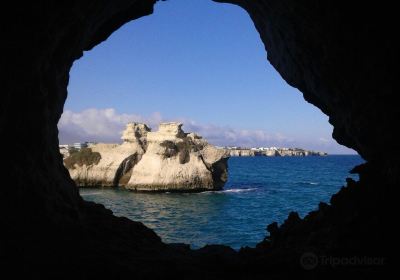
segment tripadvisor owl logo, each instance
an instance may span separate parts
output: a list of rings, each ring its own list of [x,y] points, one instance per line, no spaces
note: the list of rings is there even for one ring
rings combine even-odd
[[[304,252],[300,258],[300,264],[303,269],[307,270],[311,270],[317,267],[319,259],[317,255],[312,252]]]

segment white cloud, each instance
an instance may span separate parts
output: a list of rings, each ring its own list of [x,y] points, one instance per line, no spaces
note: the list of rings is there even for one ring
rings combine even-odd
[[[162,118],[160,114],[156,112],[147,118],[134,114],[118,114],[115,109],[111,108],[105,109],[95,109],[93,108],[84,110],[81,112],[74,112],[67,110],[64,112],[58,124],[59,130],[59,137],[60,143],[68,143],[86,141],[111,142],[120,142],[121,133],[127,123],[132,121],[143,122],[152,126],[162,121]]]
[[[263,146],[281,146],[286,145],[292,141],[284,136],[278,133],[269,133],[263,130],[256,130],[238,129],[227,126],[220,126],[209,124],[210,125],[198,124],[193,121],[188,121],[184,122],[185,126],[184,125],[185,130],[189,131],[193,131],[201,135],[205,138],[211,143],[222,146],[227,145],[242,146],[246,147]]]
[[[60,143],[68,143],[88,141],[107,142],[112,142],[116,143],[121,142],[120,137],[126,123],[134,121],[145,123],[151,127],[153,131],[157,129],[159,123],[165,121],[179,121],[183,123],[185,132],[195,132],[207,139],[210,143],[223,146],[229,145],[249,147],[262,146],[299,147],[310,149],[325,151],[332,153],[348,153],[353,151],[339,145],[332,139],[327,139],[327,137],[315,137],[315,140],[295,140],[280,133],[270,133],[264,130],[257,130],[239,129],[226,126],[220,126],[213,124],[199,124],[193,120],[184,118],[170,119],[163,118],[159,112],[156,112],[147,117],[135,114],[119,114],[114,108],[102,109],[97,109],[93,108],[84,110],[80,112],[74,112],[67,110],[63,113],[58,125],[59,129],[59,137]]]
[[[192,120],[183,118],[171,119],[166,119],[162,117],[160,113],[156,112],[147,117],[134,114],[118,114],[115,109],[109,108],[107,109],[87,109],[81,112],[74,112],[67,110],[64,112],[58,124],[60,143],[69,143],[83,141],[114,142],[121,142],[120,137],[126,123],[133,121],[147,123],[154,131],[160,122],[167,121],[178,121],[184,123],[184,130],[187,132],[195,132],[207,139],[211,143],[218,145],[259,146],[264,145],[281,145],[289,143],[289,139],[282,135],[277,133],[271,134],[261,130],[255,130],[237,129],[226,126],[219,126],[211,124],[199,124]]]
[[[330,140],[323,137],[320,137],[319,140],[321,143],[326,143],[327,145],[330,141]]]

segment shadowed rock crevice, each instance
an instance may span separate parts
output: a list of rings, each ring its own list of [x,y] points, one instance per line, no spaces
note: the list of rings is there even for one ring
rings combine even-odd
[[[1,11],[2,50],[1,54],[2,100],[0,104],[0,138],[8,141],[3,156],[9,160],[2,170],[4,178],[12,178],[13,182],[0,188],[1,231],[0,258],[3,273],[71,278],[138,277],[165,278],[169,277],[197,279],[212,278],[274,279],[293,274],[297,277],[332,278],[339,276],[375,276],[387,266],[349,266],[343,267],[321,266],[309,273],[300,267],[299,258],[303,252],[312,250],[318,254],[341,256],[363,255],[385,257],[385,264],[390,264],[389,253],[395,242],[393,235],[393,204],[389,198],[394,196],[394,189],[399,186],[399,155],[398,142],[395,132],[399,110],[396,95],[398,49],[395,4],[371,2],[356,3],[332,1],[267,0],[263,1],[235,0],[229,1],[243,7],[250,15],[268,52],[268,59],[287,82],[300,90],[306,100],[319,108],[329,116],[329,121],[334,127],[333,136],[338,142],[356,150],[368,163],[359,169],[361,182],[348,181],[348,186],[332,198],[331,206],[320,205],[320,209],[301,219],[292,213],[283,226],[270,226],[271,236],[254,249],[244,249],[237,253],[226,247],[210,246],[193,252],[185,246],[163,244],[154,232],[139,223],[117,217],[100,205],[83,201],[63,164],[58,149],[58,133],[57,126],[67,94],[68,74],[74,61],[105,39],[126,22],[152,13],[154,0],[131,0],[111,1],[89,0],[85,1],[72,1],[8,2]],[[116,169],[127,156],[123,156]],[[110,176],[111,185],[115,176]]]
[[[170,158],[177,155],[178,153],[178,149],[177,144],[176,146],[174,142],[167,140],[165,141],[160,143],[160,146],[164,148],[165,148],[164,153],[164,158]]]
[[[113,182],[114,187],[123,186],[125,186],[129,181],[131,177],[132,173],[132,169],[136,163],[140,160],[141,156],[135,153],[136,154],[131,155],[124,159],[118,168],[115,175]]]
[[[216,162],[211,165],[211,171],[213,175],[213,180],[215,181],[217,186],[221,189],[223,189],[222,188],[227,180],[228,180],[228,175],[226,166],[228,166],[228,158],[225,158],[221,161]]]

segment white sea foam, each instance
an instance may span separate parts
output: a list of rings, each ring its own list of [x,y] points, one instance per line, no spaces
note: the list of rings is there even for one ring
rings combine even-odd
[[[202,194],[219,193],[236,193],[252,191],[256,190],[258,188],[235,188],[233,189],[222,190],[216,191],[206,191],[200,193]]]
[[[94,192],[92,193],[82,193],[79,195],[83,196],[100,195],[103,193],[99,192]]]
[[[320,183],[316,182],[302,181],[304,182],[299,182],[303,184],[313,185],[317,185]]]
[[[221,192],[225,192],[229,193],[230,192],[235,193],[244,192],[256,190],[258,188],[245,188],[241,189],[235,188],[237,189],[230,189],[221,191]]]

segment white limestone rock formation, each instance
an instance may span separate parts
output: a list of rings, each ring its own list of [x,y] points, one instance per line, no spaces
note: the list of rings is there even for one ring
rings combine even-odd
[[[68,168],[71,178],[81,187],[108,186],[115,186],[119,185],[123,186],[129,179],[129,173],[134,165],[138,162],[144,153],[146,148],[146,135],[150,130],[145,124],[135,123],[129,123],[122,135],[123,144],[106,144],[102,143],[96,144],[90,146],[91,152],[100,154],[101,158],[97,164],[82,164],[84,165],[75,164],[72,168]]]
[[[223,150],[219,150],[194,133],[188,134],[183,132],[181,123],[161,123],[157,132],[149,132],[147,135],[148,146],[146,152],[138,163],[133,169],[132,175],[126,187],[130,189],[141,191],[190,191],[213,190],[222,188],[227,178],[227,158]]]
[[[182,129],[182,123],[161,123],[158,132],[153,132],[144,124],[134,123],[128,124],[127,128],[123,133],[123,144],[99,144],[91,146],[92,152],[100,153],[101,159],[97,164],[79,166],[75,164],[74,168],[69,168],[71,176],[79,186],[120,186],[131,190],[140,191],[178,191],[185,192],[211,190],[218,190],[222,188],[227,179],[227,165],[228,155],[225,150],[216,148],[194,133],[185,133]]]

